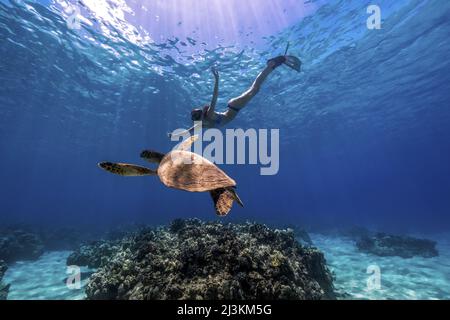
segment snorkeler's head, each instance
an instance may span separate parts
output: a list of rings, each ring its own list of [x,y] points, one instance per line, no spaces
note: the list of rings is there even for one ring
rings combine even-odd
[[[198,108],[191,111],[191,117],[192,121],[201,121],[203,118],[203,114],[207,113],[204,111],[207,110],[208,110],[209,106],[206,106],[202,109]]]
[[[203,110],[198,108],[197,109],[193,109],[191,112],[191,117],[192,121],[201,121],[202,119],[203,114]]]

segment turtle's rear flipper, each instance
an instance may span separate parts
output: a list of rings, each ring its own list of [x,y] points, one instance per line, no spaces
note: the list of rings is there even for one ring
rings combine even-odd
[[[99,167],[111,173],[124,176],[138,176],[157,175],[156,171],[140,166],[135,165],[131,164],[119,163],[106,162],[102,162],[98,164]]]
[[[164,157],[165,155],[159,152],[158,152],[151,150],[146,150],[142,151],[140,156],[144,159],[151,163],[157,163],[159,164]]]
[[[243,204],[234,189],[230,188],[225,189],[223,188],[210,191],[211,196],[214,202],[215,208],[217,215],[222,216],[226,216],[231,209],[234,201],[238,202],[239,205],[243,207]]]
[[[231,193],[227,190],[222,188],[223,189],[218,189],[210,191],[211,196],[214,202],[215,210],[216,210],[216,214],[220,216],[226,216],[229,212],[231,209],[233,204],[234,198]]]
[[[244,205],[237,193],[233,187],[231,187],[227,189],[231,194],[234,200],[242,207],[244,207]]]

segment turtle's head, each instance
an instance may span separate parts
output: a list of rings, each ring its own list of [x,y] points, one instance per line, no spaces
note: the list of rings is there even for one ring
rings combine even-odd
[[[203,110],[199,108],[198,108],[191,110],[191,118],[193,122],[202,120],[203,112]]]

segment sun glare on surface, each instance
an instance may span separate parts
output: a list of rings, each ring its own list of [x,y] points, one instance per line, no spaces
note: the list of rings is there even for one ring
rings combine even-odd
[[[80,1],[54,0],[64,9],[76,6],[81,9],[83,19],[94,18],[104,24],[113,26],[129,40],[135,43],[147,39],[159,43],[163,43],[169,39],[179,39],[192,45],[201,45],[207,48],[213,48],[219,45],[226,46],[232,45],[236,46],[245,45],[257,47],[265,43],[263,38],[283,29],[297,22],[315,10],[316,5],[312,4],[308,5],[292,0],[281,1],[269,0],[256,1],[252,0],[156,0],[84,0]],[[108,35],[109,28],[100,27]]]
[[[143,1],[130,1],[129,5],[133,7],[136,14],[136,21],[145,28],[156,41],[162,40],[173,37],[177,37],[181,39],[188,37],[213,45],[235,45],[240,43],[251,44],[258,44],[264,36],[272,35],[274,30],[279,31],[300,20],[315,9],[315,5],[306,5],[301,2],[290,0],[285,1],[265,0],[258,1],[250,0],[185,0],[181,1],[175,0],[161,0],[155,1],[145,0]]]

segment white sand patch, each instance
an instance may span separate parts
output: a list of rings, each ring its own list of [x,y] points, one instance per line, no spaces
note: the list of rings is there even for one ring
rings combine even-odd
[[[19,261],[10,266],[5,275],[3,282],[11,285],[8,300],[74,300],[83,299],[85,296],[83,287],[86,283],[86,279],[82,279],[81,285],[81,289],[72,290],[68,288],[64,280],[68,277],[67,273],[66,260],[70,252],[68,251],[56,251],[43,254],[37,261]],[[82,268],[82,272],[87,270]]]
[[[439,257],[427,258],[416,257],[408,259],[397,257],[380,257],[359,252],[354,244],[354,241],[343,238],[312,234],[311,237],[315,245],[324,252],[327,262],[335,276],[335,286],[338,291],[349,294],[348,299],[450,299],[450,237],[442,237],[435,239],[438,243]],[[381,276],[381,289],[369,289],[366,282],[371,275],[366,273],[369,265],[375,265],[380,268]]]

